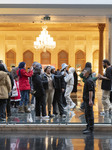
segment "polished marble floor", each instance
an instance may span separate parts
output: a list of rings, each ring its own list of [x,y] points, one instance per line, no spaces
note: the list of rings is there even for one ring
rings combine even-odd
[[[78,132],[68,132],[64,133],[60,131],[61,132],[47,132],[47,131],[45,132],[26,133],[14,132],[9,133],[4,132],[0,132],[0,150],[112,150],[112,133],[97,133],[90,135],[83,135],[82,133]]]
[[[83,112],[79,109],[82,101],[82,86],[78,86],[78,90],[77,94],[73,93],[71,96],[73,100],[77,105],[76,109],[72,110],[67,113],[67,117],[66,118],[62,118],[59,116],[53,118],[48,120],[38,119],[35,116],[35,112],[32,108],[31,111],[31,113],[27,114],[18,113],[18,108],[11,108],[11,117],[6,119],[6,122],[0,122],[0,123],[5,124],[5,123],[10,124],[30,124],[28,123],[35,124],[66,124],[77,123],[81,123],[79,124],[85,123],[85,119],[84,112]],[[100,112],[104,110],[103,109],[101,101],[101,95],[102,95],[100,87],[100,83],[97,83],[96,90],[95,102],[94,107],[94,119],[95,123],[101,123],[112,124],[112,115],[106,116],[102,116],[101,117]],[[29,107],[30,109],[30,106]]]

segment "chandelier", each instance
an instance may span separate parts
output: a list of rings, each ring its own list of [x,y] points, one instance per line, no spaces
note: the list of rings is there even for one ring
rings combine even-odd
[[[52,40],[54,39],[51,37],[50,36],[48,33],[47,28],[47,26],[43,26],[42,29],[44,30],[42,30],[40,35],[38,36],[40,37],[36,37],[36,41],[34,41],[34,48],[37,49],[43,49],[43,50],[45,53],[47,49],[54,49],[56,46],[56,42]]]

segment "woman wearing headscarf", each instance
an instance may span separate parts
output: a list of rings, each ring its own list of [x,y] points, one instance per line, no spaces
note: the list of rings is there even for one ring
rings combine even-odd
[[[46,66],[44,69],[44,71],[45,73],[41,75],[42,83],[43,81],[43,86],[45,90],[46,96],[46,103],[48,103],[48,114],[50,118],[51,116],[51,118],[55,116],[52,114],[51,113],[52,104],[55,90],[54,86],[55,87],[54,83],[55,85],[54,80],[54,76],[55,75],[51,74],[51,67],[50,66]]]
[[[28,73],[26,70],[26,66],[25,62],[21,62],[19,65],[19,69],[17,70],[17,74],[19,77],[19,84],[21,96],[20,107],[19,108],[19,112],[23,113],[25,111],[27,113],[31,112],[29,111],[28,108],[29,94],[30,86],[29,82],[28,77],[31,77],[33,74],[33,68],[31,67]]]
[[[9,94],[11,91],[11,83],[8,73],[4,71],[5,69],[3,65],[1,63],[0,66],[0,120],[3,121],[4,121],[6,117],[6,113],[5,112],[7,100],[9,96]]]
[[[46,116],[46,108],[45,95],[45,91],[43,87],[42,81],[40,76],[41,72],[41,68],[38,66],[37,65],[34,69],[34,72],[32,77],[33,87],[34,91],[35,91],[34,95],[36,98],[36,100],[35,109],[36,107],[35,111],[36,113],[36,117],[40,118],[41,116],[41,110],[42,112],[42,119],[48,119],[49,117],[50,116]]]

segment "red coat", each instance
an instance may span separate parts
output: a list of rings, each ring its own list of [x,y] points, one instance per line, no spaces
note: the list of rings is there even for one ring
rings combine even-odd
[[[17,74],[19,77],[19,85],[20,91],[26,90],[30,90],[30,86],[28,77],[31,77],[33,75],[33,71],[29,71],[27,74],[26,70],[22,69],[21,68],[20,74],[21,72],[21,78],[19,74],[19,70],[17,70]]]

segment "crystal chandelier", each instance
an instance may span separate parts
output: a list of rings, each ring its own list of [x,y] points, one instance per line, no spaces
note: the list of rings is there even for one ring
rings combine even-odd
[[[38,36],[40,37],[36,37],[36,41],[34,41],[34,48],[37,49],[43,49],[43,50],[45,53],[47,49],[54,49],[56,46],[56,42],[52,40],[54,39],[51,37],[50,36],[48,33],[47,28],[47,26],[43,26],[42,29],[44,30],[42,30],[40,35]]]

